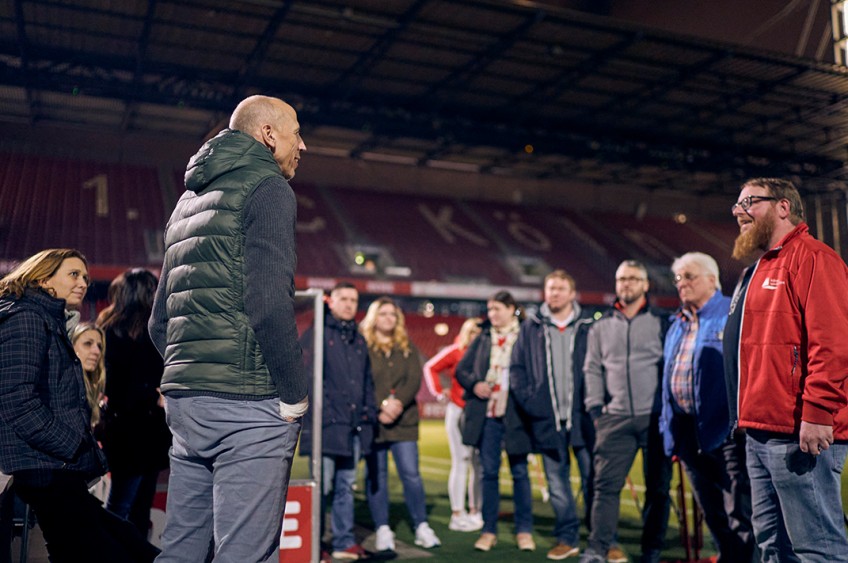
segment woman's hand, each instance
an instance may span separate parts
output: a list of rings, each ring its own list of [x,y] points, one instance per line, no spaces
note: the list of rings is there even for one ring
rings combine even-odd
[[[394,422],[402,413],[404,409],[402,402],[395,398],[386,398],[381,402],[380,415],[385,414],[390,418],[390,422]],[[384,422],[381,418],[380,422]]]
[[[473,391],[476,396],[481,399],[489,399],[492,394],[492,389],[487,382],[483,381],[479,381],[473,386]]]

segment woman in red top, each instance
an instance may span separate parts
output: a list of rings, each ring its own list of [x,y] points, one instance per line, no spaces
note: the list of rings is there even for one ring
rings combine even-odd
[[[482,529],[483,521],[480,512],[481,498],[481,472],[478,455],[474,448],[463,444],[460,426],[465,402],[463,398],[464,390],[456,380],[455,373],[456,367],[470,343],[480,332],[479,319],[474,318],[466,320],[453,344],[444,348],[426,363],[423,369],[425,381],[430,392],[441,402],[448,402],[445,415],[445,423],[451,457],[451,466],[448,483],[448,490],[452,511],[452,515],[449,525],[450,530],[468,532]],[[449,402],[441,383],[439,374],[446,370],[450,376]],[[465,509],[466,486],[468,494],[468,513]]]

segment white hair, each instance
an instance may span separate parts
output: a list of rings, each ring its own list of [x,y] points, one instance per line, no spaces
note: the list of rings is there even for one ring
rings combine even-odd
[[[690,264],[694,264],[698,266],[706,273],[714,276],[716,289],[720,291],[721,287],[718,264],[713,257],[705,253],[699,252],[689,252],[675,259],[671,267],[672,273]]]

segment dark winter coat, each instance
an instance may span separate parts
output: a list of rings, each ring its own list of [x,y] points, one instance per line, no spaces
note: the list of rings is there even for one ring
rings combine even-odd
[[[479,447],[486,415],[488,400],[477,397],[473,392],[473,388],[476,383],[484,381],[489,368],[491,349],[491,340],[490,325],[487,320],[482,326],[482,332],[474,339],[457,367],[456,374],[457,380],[465,390],[465,423],[463,429],[463,444]],[[503,418],[505,430],[505,449],[509,455],[523,455],[531,453],[530,436],[516,410],[513,400],[508,400],[505,414]]]
[[[67,334],[64,315],[65,302],[37,289],[28,289],[20,299],[10,296],[0,299],[0,470],[9,475],[22,470],[33,470],[47,475],[56,470],[75,472],[86,478],[98,477],[106,471],[105,456],[95,441],[90,427],[91,411],[87,401],[82,368]]]
[[[422,366],[418,350],[410,344],[409,353],[405,356],[400,348],[394,348],[388,357],[381,351],[369,350],[375,390],[375,404],[378,404],[393,392],[395,396],[404,406],[404,410],[396,421],[387,425],[378,422],[376,442],[418,441],[419,435],[419,416],[416,396],[421,386]]]
[[[367,345],[354,321],[339,321],[327,310],[324,323],[322,439],[322,454],[334,456],[352,456],[352,436],[359,435],[363,455],[369,453],[373,442],[376,413],[374,398],[374,388]],[[312,415],[315,404],[313,389],[310,384],[310,406],[303,423],[300,449],[301,455],[310,455],[312,451]],[[306,330],[300,340],[307,371],[311,376],[314,354],[314,330]]]
[[[165,421],[164,409],[158,405],[159,395],[158,391],[163,371],[163,361],[146,332],[136,341],[110,328],[106,330],[106,385],[105,392],[108,402],[103,417],[103,431],[100,437],[112,471],[127,474],[141,474],[168,468],[168,453],[171,443],[171,435]]]
[[[555,450],[561,442],[559,435],[560,427],[558,398],[552,392],[552,370],[548,340],[545,333],[545,323],[549,322],[546,317],[533,315],[527,318],[522,324],[519,336],[513,348],[510,372],[510,393],[518,408],[519,414],[530,428],[535,450]],[[569,434],[569,447],[592,447],[594,443],[594,426],[584,407],[585,390],[584,385],[583,366],[586,353],[587,337],[592,322],[591,311],[584,309],[574,323],[571,358],[572,390],[571,428]]]

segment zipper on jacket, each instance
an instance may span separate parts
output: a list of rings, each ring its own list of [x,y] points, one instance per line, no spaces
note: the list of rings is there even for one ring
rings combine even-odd
[[[632,319],[626,319],[627,323],[627,335],[626,358],[626,375],[628,391],[628,396],[630,408],[630,417],[635,416],[635,412],[633,402],[630,365],[631,345],[631,335]]]
[[[799,351],[797,346],[794,344],[792,348],[793,352],[793,362],[792,367],[791,374],[793,381],[794,385],[794,378],[797,367],[799,363]]]
[[[742,302],[738,305],[742,307],[740,314],[738,339],[737,346],[737,375],[736,398],[736,418],[733,422],[734,426],[734,431],[737,426],[740,416],[741,374],[741,342],[744,328],[745,308],[749,292],[751,288],[751,283],[756,274],[761,258],[754,265],[747,284]]]

